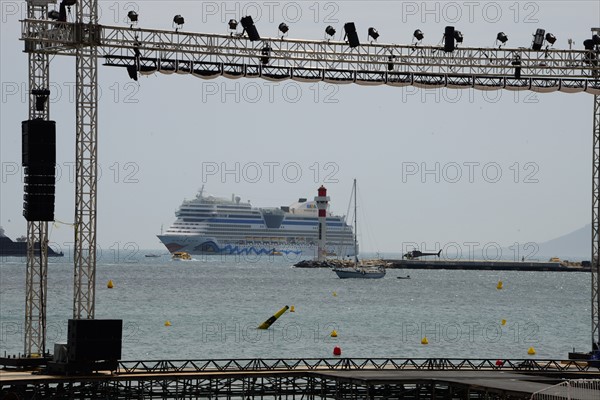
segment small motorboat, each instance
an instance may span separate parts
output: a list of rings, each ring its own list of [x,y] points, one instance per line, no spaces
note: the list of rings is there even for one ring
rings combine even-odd
[[[397,279],[411,279],[410,275],[406,275],[408,276],[398,276]]]
[[[172,260],[175,261],[191,261],[192,259],[191,255],[189,253],[185,252],[174,252],[172,255]]]

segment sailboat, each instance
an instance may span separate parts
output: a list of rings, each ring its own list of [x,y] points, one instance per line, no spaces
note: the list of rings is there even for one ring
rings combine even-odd
[[[356,179],[354,179],[353,189],[354,205],[354,258],[353,265],[349,267],[335,267],[333,270],[340,279],[354,278],[363,279],[376,279],[383,278],[386,274],[385,266],[382,264],[373,263],[365,264],[361,264],[358,259],[357,224],[357,210]]]

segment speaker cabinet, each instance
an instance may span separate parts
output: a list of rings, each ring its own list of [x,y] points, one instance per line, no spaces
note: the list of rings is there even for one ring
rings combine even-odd
[[[107,360],[110,361],[118,360],[121,358],[122,342],[122,320],[75,319],[68,320],[68,338],[67,345],[69,362],[90,362]]]

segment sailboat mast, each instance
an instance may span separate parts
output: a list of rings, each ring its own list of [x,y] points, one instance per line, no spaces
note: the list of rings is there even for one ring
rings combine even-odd
[[[354,195],[354,246],[355,260],[358,261],[358,257],[357,250],[358,252],[357,237],[357,198],[356,194],[357,192],[356,183],[356,179],[354,179],[353,189]]]

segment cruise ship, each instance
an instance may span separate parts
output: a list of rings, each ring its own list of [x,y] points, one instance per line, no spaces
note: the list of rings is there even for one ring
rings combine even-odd
[[[249,202],[243,202],[239,196],[232,195],[231,199],[221,198],[203,194],[203,187],[192,200],[185,200],[175,214],[177,218],[165,233],[157,236],[171,253],[184,251],[193,254],[260,255],[281,255],[296,259],[314,258],[317,254],[318,212],[315,202],[302,198],[290,205],[276,208],[254,208]],[[345,217],[334,215],[327,209],[327,251],[329,255],[343,257],[354,256],[353,233],[351,226],[346,223]]]

